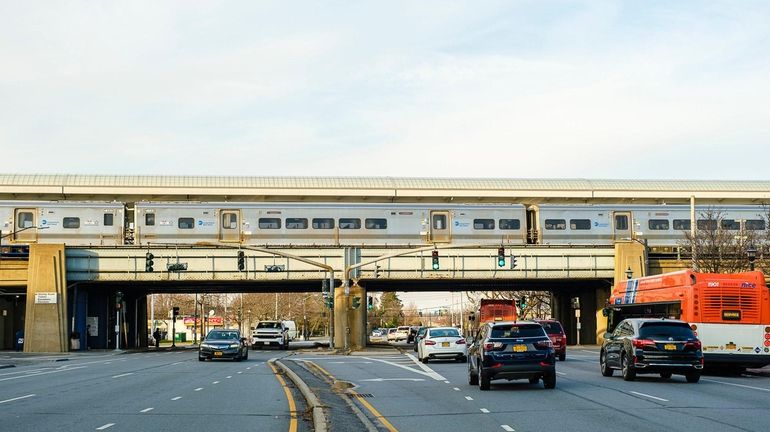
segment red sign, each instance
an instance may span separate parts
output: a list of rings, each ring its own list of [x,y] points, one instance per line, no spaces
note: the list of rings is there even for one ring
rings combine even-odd
[[[223,317],[217,316],[213,316],[209,317],[206,317],[206,323],[210,325],[223,325],[224,321]],[[184,325],[189,326],[200,325],[201,323],[200,318],[186,317],[183,320]]]

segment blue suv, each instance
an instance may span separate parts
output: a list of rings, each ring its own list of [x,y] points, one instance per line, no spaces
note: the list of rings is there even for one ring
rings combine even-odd
[[[551,340],[539,323],[530,321],[519,321],[515,322],[490,322],[482,325],[468,351],[468,380],[470,385],[479,385],[480,390],[488,390],[492,379],[529,379],[530,384],[536,384],[542,379],[545,389],[554,389],[556,384],[555,361],[555,352]]]

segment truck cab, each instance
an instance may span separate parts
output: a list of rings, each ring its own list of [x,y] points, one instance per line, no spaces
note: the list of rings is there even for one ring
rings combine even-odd
[[[288,349],[289,343],[289,338],[288,329],[282,321],[260,321],[252,332],[251,344],[253,349],[261,348],[265,346],[275,346],[281,349]]]

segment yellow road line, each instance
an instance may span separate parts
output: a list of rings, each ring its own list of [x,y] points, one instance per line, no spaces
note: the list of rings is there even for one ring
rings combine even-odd
[[[274,374],[281,385],[287,398],[290,412],[289,432],[297,432],[298,425],[297,420],[296,405],[290,389],[283,378],[272,363],[268,363]]]

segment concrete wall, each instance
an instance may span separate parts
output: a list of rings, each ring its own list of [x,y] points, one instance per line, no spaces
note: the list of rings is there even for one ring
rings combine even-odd
[[[69,342],[66,323],[67,319],[66,312],[67,299],[65,257],[65,249],[63,244],[32,244],[30,248],[27,293],[24,352],[65,352],[69,350]],[[51,304],[37,303],[36,294],[56,294],[56,302]]]

